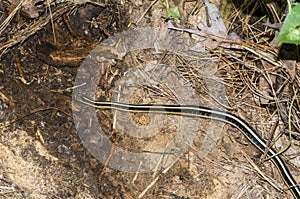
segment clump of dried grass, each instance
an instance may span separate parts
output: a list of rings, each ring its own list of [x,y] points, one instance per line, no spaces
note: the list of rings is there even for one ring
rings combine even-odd
[[[71,0],[65,1],[51,0],[43,1],[44,6],[44,10],[43,14],[39,15],[34,19],[20,19],[20,14],[24,5],[28,4],[35,0],[22,0],[16,5],[11,10],[9,14],[6,18],[1,20],[2,22],[0,25],[0,57],[7,52],[7,50],[16,45],[23,42],[28,38],[33,35],[38,31],[42,29],[48,24],[61,16],[65,13],[72,10],[81,5],[88,3],[92,3],[98,5],[102,5],[102,4],[88,0]],[[6,15],[3,14],[2,17]]]

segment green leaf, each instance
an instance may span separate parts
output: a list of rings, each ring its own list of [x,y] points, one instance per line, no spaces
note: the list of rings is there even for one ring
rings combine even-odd
[[[180,15],[178,6],[173,6],[175,7],[169,8],[167,10],[167,17],[165,18],[170,19],[172,19],[170,18],[177,20],[181,19],[180,18]]]
[[[294,5],[287,16],[282,27],[281,28],[278,36],[276,41],[277,45],[279,43],[289,43],[299,45],[300,43],[300,3],[295,3]]]
[[[172,19],[179,20],[180,18],[180,14],[178,6],[173,6],[175,7],[170,8],[167,0],[164,0],[162,3],[165,8],[166,8],[167,14],[166,19]]]

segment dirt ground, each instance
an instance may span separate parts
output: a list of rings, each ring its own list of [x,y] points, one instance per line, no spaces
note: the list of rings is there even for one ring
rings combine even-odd
[[[176,199],[201,198],[293,198],[275,165],[265,160],[265,155],[255,148],[237,128],[220,121],[160,114],[131,113],[126,115],[121,112],[114,113],[88,108],[74,99],[74,95],[84,86],[75,83],[82,68],[87,67],[92,70],[83,73],[83,80],[89,79],[97,83],[93,95],[97,100],[110,100],[136,104],[186,104],[206,106],[232,112],[246,120],[262,134],[275,148],[282,149],[289,144],[288,124],[291,120],[292,146],[283,154],[296,181],[300,183],[299,134],[299,95],[297,91],[300,84],[299,74],[300,69],[297,60],[278,58],[279,49],[272,41],[278,30],[261,25],[266,22],[276,23],[276,17],[270,12],[268,3],[258,5],[254,2],[248,7],[237,1],[211,1],[219,7],[228,31],[236,33],[238,39],[227,43],[214,39],[205,47],[209,50],[184,55],[178,50],[147,48],[155,31],[144,27],[167,28],[166,9],[161,1],[120,0],[112,1],[54,1],[30,0],[19,6],[19,0],[6,0],[0,2],[0,107],[0,198],[171,198]],[[196,29],[200,21],[206,23],[206,12],[204,1],[175,1],[169,1],[170,6],[178,5],[182,18],[176,22],[176,28]],[[161,152],[172,160],[167,165],[159,166],[143,163],[127,173],[123,162],[128,161],[125,156],[116,161],[108,155],[119,155],[113,147],[136,153],[158,155],[154,162],[160,162]],[[162,44],[168,44],[178,37],[178,48],[182,43],[190,45],[203,42],[203,37],[181,30],[173,30],[170,37],[162,37]],[[122,38],[129,37],[141,46],[123,54],[115,53],[115,48],[124,53]],[[96,123],[100,126],[95,128],[109,139],[113,144],[103,148],[101,137],[95,133],[84,134],[80,130],[90,129]],[[175,145],[187,147],[178,154],[173,151],[159,151],[170,144],[179,134],[182,138]],[[280,17],[284,16],[285,3],[273,3]],[[146,28],[137,35],[121,35],[125,32],[135,28]],[[295,52],[292,46],[287,46],[280,56]],[[88,75],[97,75],[100,70],[103,75],[98,81]],[[139,172],[148,167],[152,168],[151,172]],[[116,164],[123,169],[113,169]],[[80,114],[89,118],[80,118]],[[97,147],[105,151],[100,153]],[[293,116],[288,115],[290,109]]]

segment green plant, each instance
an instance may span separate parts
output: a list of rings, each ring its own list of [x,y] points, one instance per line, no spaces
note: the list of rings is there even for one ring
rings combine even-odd
[[[163,5],[166,9],[167,13],[166,19],[172,19],[179,20],[180,18],[180,14],[178,6],[175,6],[170,8],[168,2],[168,0],[164,0],[166,1],[163,1]]]
[[[300,43],[300,3],[295,3],[292,8],[292,6],[289,1],[290,0],[288,0],[289,12],[285,20],[283,25],[280,30],[279,34],[277,38],[276,43],[287,43],[299,45]]]

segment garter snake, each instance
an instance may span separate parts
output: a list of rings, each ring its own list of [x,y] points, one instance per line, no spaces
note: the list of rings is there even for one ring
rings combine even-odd
[[[83,100],[80,100],[80,102],[98,109],[116,110],[129,112],[134,113],[149,113],[149,112],[153,113],[168,114],[193,117],[209,118],[225,122],[239,129],[247,138],[253,145],[257,147],[260,151],[265,152],[266,148],[266,142],[264,139],[250,124],[240,117],[232,113],[211,108],[202,106],[186,105],[170,105],[148,104],[128,104],[116,102],[104,101],[96,101],[83,97]],[[286,184],[292,192],[295,198],[300,198],[300,188],[289,170],[285,162],[273,147],[268,148],[267,156],[272,157],[271,161],[275,164],[279,171],[282,177]]]

